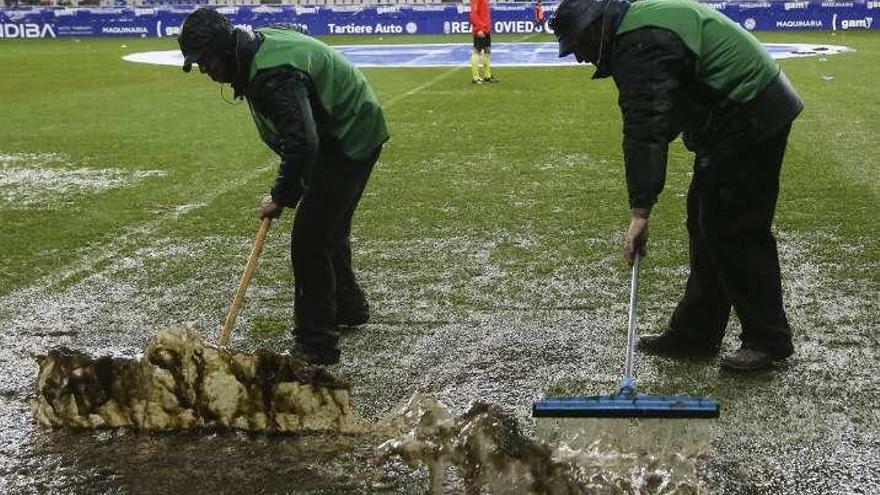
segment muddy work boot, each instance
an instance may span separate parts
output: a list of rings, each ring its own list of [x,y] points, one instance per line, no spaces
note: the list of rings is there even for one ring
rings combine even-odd
[[[637,348],[646,354],[671,357],[711,357],[717,354],[720,348],[719,344],[701,342],[695,341],[691,338],[682,337],[681,334],[669,331],[656,335],[648,335],[640,337],[637,343]]]
[[[724,368],[729,370],[742,372],[757,371],[766,369],[772,366],[774,358],[770,352],[752,348],[740,347],[738,350],[722,358],[720,365]]]
[[[312,364],[319,365],[330,365],[339,363],[340,352],[337,347],[338,339],[338,335],[335,328],[329,327],[324,328],[304,328],[294,331],[298,349],[307,361]]]
[[[338,325],[349,327],[355,327],[363,325],[369,321],[370,315],[370,307],[365,295],[361,288],[356,283],[340,287],[337,293],[337,312],[336,321]]]

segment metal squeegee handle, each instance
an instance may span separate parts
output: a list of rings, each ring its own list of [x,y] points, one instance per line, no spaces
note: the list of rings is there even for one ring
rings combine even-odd
[[[640,259],[640,255],[636,251],[632,268],[630,298],[628,324],[627,350],[624,374],[620,387],[620,394],[633,395],[635,390],[635,383],[633,375],[633,366],[636,342],[637,337],[636,332],[637,318],[638,286]]]

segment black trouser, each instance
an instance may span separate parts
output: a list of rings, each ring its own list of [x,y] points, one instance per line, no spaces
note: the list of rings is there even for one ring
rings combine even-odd
[[[491,49],[491,33],[485,33],[485,36],[481,38],[474,35],[473,38],[473,45],[474,49],[478,52],[483,51],[487,49]]]
[[[351,264],[350,234],[352,218],[381,149],[380,146],[368,160],[353,161],[340,154],[322,160],[319,171],[303,196],[295,217],[291,241],[291,258],[295,281],[295,313],[298,339],[320,345],[335,345],[337,337],[333,331],[336,327],[338,287],[357,287]]]
[[[779,190],[779,176],[790,125],[768,139],[728,156],[697,155],[694,164],[694,172],[687,199],[690,270],[685,292],[672,317],[670,329],[688,339],[710,346],[721,345],[732,305],[742,325],[742,346],[767,351],[779,359],[792,354],[791,332],[783,307],[777,246],[771,228]]]

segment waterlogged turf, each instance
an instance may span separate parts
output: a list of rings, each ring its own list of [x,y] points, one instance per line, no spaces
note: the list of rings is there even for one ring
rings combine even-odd
[[[174,50],[173,39],[4,41],[0,52],[3,129],[0,139],[0,326],[0,492],[135,492],[176,490],[243,492],[412,493],[434,486],[430,471],[393,460],[373,465],[377,447],[388,438],[316,436],[280,439],[229,434],[151,436],[125,432],[79,433],[38,428],[25,404],[37,372],[30,355],[61,344],[97,355],[112,353],[133,357],[159,326],[188,325],[214,340],[258,227],[255,204],[271,183],[276,160],[259,140],[247,110],[203,76],[174,68],[124,62],[126,53]],[[526,434],[534,433],[530,403],[543,394],[603,394],[615,389],[622,367],[629,279],[619,248],[627,217],[616,95],[611,81],[589,81],[590,67],[498,68],[501,84],[473,86],[468,68],[365,69],[386,111],[392,136],[366,192],[353,227],[355,266],[374,307],[374,323],[342,336],[343,362],[331,369],[352,382],[352,402],[361,416],[376,421],[418,391],[436,397],[459,415],[476,399],[496,404],[514,416]],[[788,314],[794,328],[797,353],[772,371],[742,377],[719,372],[717,360],[680,362],[637,355],[637,383],[644,393],[710,395],[722,404],[722,416],[709,427],[710,453],[684,467],[695,470],[700,489],[712,493],[871,493],[880,491],[877,421],[880,257],[876,149],[880,36],[870,32],[761,34],[763,42],[844,45],[855,52],[781,61],[808,106],[793,130],[784,168],[776,223]],[[671,148],[667,187],[652,217],[652,236],[641,282],[639,331],[660,331],[682,290],[688,266],[683,215],[691,158],[678,141]],[[274,225],[232,341],[236,349],[288,348],[292,292],[288,254],[290,213]],[[463,43],[467,37],[327,38],[333,44]],[[646,491],[673,478],[630,479],[642,464],[630,458],[613,477]],[[461,491],[461,477],[453,471],[440,483],[451,492]],[[643,465],[654,472],[677,468],[649,455]],[[732,323],[724,350],[734,349],[738,327]],[[652,425],[645,434],[671,434]]]

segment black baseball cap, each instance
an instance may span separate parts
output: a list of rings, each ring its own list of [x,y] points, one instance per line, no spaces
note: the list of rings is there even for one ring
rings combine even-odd
[[[610,0],[563,0],[558,6],[556,11],[549,24],[557,38],[559,45],[559,58],[565,57],[571,54],[579,36],[594,22],[603,14]]]
[[[187,16],[182,26],[178,41],[180,49],[184,57],[183,72],[190,72],[193,63],[198,63],[205,53],[213,49],[220,49],[230,38],[231,28],[227,19],[222,15],[211,9],[205,8],[199,8]]]

